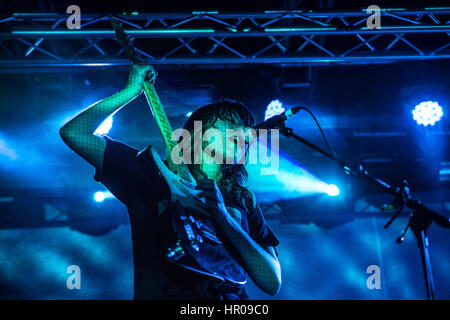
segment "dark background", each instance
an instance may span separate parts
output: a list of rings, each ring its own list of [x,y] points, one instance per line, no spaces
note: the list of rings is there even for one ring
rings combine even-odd
[[[58,134],[59,128],[73,116],[93,103],[122,89],[128,79],[128,65],[104,68],[54,68],[0,69],[0,200],[0,283],[0,299],[131,299],[133,275],[130,232],[126,208],[115,199],[93,202],[92,193],[105,188],[93,180],[94,169],[64,145]],[[408,178],[413,195],[435,210],[447,215],[450,209],[449,182],[438,173],[449,169],[448,136],[449,76],[450,60],[434,60],[362,65],[334,65],[312,66],[266,64],[216,65],[205,67],[185,65],[157,66],[159,74],[156,87],[174,128],[180,127],[186,119],[185,114],[204,104],[224,98],[242,101],[253,113],[258,121],[263,121],[265,108],[273,99],[280,99],[286,108],[298,105],[308,106],[318,119],[334,151],[342,158],[355,163],[363,162],[370,173],[395,185]],[[267,221],[281,241],[278,251],[283,273],[283,287],[275,299],[426,299],[419,251],[412,233],[408,233],[402,246],[394,243],[407,222],[407,211],[387,230],[382,228],[390,216],[377,209],[392,199],[344,174],[335,164],[297,142],[281,138],[280,145],[287,163],[284,169],[291,170],[296,165],[311,173],[311,182],[320,181],[337,184],[342,192],[337,198],[318,193],[289,193],[287,189],[274,191],[268,187],[273,178],[253,175],[249,182],[263,206]],[[69,4],[78,4],[84,12],[190,12],[197,9],[227,12],[260,12],[271,9],[360,10],[374,3],[370,1],[277,1],[206,3],[186,1],[104,3],[87,1],[0,1],[1,12],[64,12]],[[151,144],[163,151],[157,127],[142,95],[116,114],[109,136],[139,148]],[[449,231],[432,224],[430,230],[431,256],[438,299],[450,299]],[[420,127],[412,120],[411,111],[420,101],[438,101],[444,110],[443,119],[432,127]],[[299,134],[320,146],[325,146],[317,128],[308,114],[302,113],[287,123]],[[381,7],[422,8],[426,6],[448,6],[448,2],[375,1]],[[66,268],[74,263],[82,269],[82,290],[66,289]],[[371,264],[380,265],[382,274],[381,290],[368,290],[366,268]],[[254,299],[270,299],[250,283],[249,292]],[[308,83],[305,87],[286,88],[283,83]],[[23,49],[18,45],[14,54],[23,55]]]

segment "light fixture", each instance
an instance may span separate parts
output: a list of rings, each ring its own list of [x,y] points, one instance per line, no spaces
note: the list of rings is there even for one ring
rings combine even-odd
[[[284,112],[285,110],[285,108],[283,107],[281,102],[277,99],[278,100],[272,100],[267,107],[265,113],[264,121],[272,117],[280,114]]]
[[[432,126],[442,118],[443,112],[441,106],[437,102],[429,101],[425,101],[418,104],[412,112],[414,120],[420,125],[426,126],[430,125]]]

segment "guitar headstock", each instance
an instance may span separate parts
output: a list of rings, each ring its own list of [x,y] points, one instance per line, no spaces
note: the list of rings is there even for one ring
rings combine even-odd
[[[125,31],[121,22],[116,18],[111,19],[111,24],[115,32],[116,38],[119,44],[122,48],[127,57],[134,63],[148,63],[139,53],[133,44],[133,40]],[[151,84],[154,84],[156,79],[157,74],[156,70],[155,72],[149,73],[145,81]]]

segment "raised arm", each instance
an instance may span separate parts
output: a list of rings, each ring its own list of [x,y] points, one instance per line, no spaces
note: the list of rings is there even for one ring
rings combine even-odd
[[[85,109],[62,127],[59,132],[62,139],[69,147],[88,162],[98,169],[102,168],[104,153],[106,145],[106,141],[101,137],[94,134],[95,130],[99,127],[104,120],[119,110],[124,106],[142,93],[144,81],[148,73],[155,72],[151,66],[143,64],[133,64],[130,69],[128,83],[124,89],[111,96],[97,102]]]

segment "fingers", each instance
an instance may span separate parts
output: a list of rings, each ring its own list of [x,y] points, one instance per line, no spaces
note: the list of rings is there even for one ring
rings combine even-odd
[[[153,66],[145,64],[141,65],[139,65],[139,67],[140,71],[144,74],[153,73],[154,71],[154,70]]]
[[[150,73],[154,73],[155,71],[153,67],[153,66],[143,63],[138,63],[131,65],[131,71],[135,74],[142,76],[143,76]]]
[[[196,189],[209,189],[216,188],[217,186],[216,181],[212,179],[202,179],[197,182]]]
[[[209,179],[198,180],[196,189],[201,191],[197,195],[197,197],[204,199],[204,203],[206,207],[210,212],[213,219],[220,219],[226,216],[227,213],[225,204],[223,198],[222,194],[217,185],[215,180]]]
[[[208,209],[217,210],[221,210],[219,209],[225,206],[219,199],[221,199],[217,197],[217,194],[211,191],[203,191],[198,194],[198,197],[204,199],[204,204]]]
[[[200,192],[197,194],[197,197],[204,198],[206,202],[213,201],[217,202],[218,198],[216,193],[213,191],[209,190],[205,190]]]
[[[149,65],[145,63],[136,63],[131,65],[130,69],[130,73],[128,82],[128,86],[133,87],[131,88],[136,88],[136,90],[140,91],[143,89],[144,81],[154,79],[156,76],[153,66]]]
[[[222,199],[220,191],[214,179],[204,179],[198,181],[196,187],[194,188],[201,191],[196,195],[199,197],[204,197],[206,201],[213,201],[217,202],[221,200]]]

